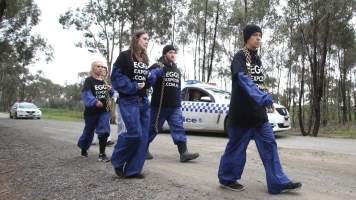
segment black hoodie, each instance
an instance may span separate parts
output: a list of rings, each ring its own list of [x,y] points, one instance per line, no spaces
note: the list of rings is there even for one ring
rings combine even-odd
[[[261,89],[264,83],[264,78],[261,61],[257,54],[257,51],[249,51],[251,56],[251,67],[248,68],[246,64],[246,58],[242,49],[234,57],[231,67],[232,77],[232,92],[229,111],[229,117],[231,125],[236,125],[246,127],[260,127],[264,123],[268,121],[265,106],[269,106],[273,103],[271,96],[266,93]]]
[[[163,79],[164,81],[164,91],[162,107],[171,107],[176,108],[181,106],[181,74],[175,63],[167,63],[163,57],[161,57],[158,61],[158,62],[153,65],[149,68],[151,72],[155,69],[161,67],[163,67],[164,73],[163,78],[162,76],[158,77],[156,81],[153,85],[153,91],[151,101],[151,105],[155,107],[159,107],[160,102],[162,86]]]

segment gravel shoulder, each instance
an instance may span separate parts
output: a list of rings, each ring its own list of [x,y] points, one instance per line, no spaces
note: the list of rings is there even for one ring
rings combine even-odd
[[[129,179],[120,179],[115,176],[111,164],[97,162],[98,147],[93,145],[89,152],[89,158],[80,158],[76,142],[83,128],[83,122],[66,122],[46,120],[11,120],[0,115],[0,199],[125,199],[245,199],[356,199],[356,140],[321,138],[309,138],[292,136],[282,137],[277,140],[280,150],[280,155],[285,172],[293,179],[303,181],[303,189],[297,193],[288,193],[280,195],[269,195],[266,191],[264,170],[255,145],[252,140],[248,148],[246,168],[241,182],[246,186],[246,190],[238,193],[220,189],[216,175],[220,157],[224,150],[227,139],[223,137],[188,135],[190,151],[198,151],[202,156],[193,163],[179,163],[177,150],[172,141],[169,134],[160,134],[151,146],[151,151],[155,158],[145,163],[144,171],[146,178],[141,180]],[[107,151],[110,156],[112,151],[110,146]],[[114,138],[116,129],[113,127]]]

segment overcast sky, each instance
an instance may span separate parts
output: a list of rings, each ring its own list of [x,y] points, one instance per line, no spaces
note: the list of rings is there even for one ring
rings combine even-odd
[[[54,50],[54,57],[52,61],[47,64],[43,59],[41,61],[37,62],[30,67],[30,71],[34,73],[39,70],[43,71],[45,77],[50,79],[55,83],[63,85],[66,81],[69,85],[79,81],[78,76],[78,72],[89,71],[91,62],[95,60],[102,60],[105,64],[105,60],[101,55],[94,53],[90,53],[86,48],[78,48],[74,46],[75,42],[80,41],[82,37],[81,33],[74,30],[64,30],[58,21],[59,15],[63,13],[70,8],[82,7],[87,0],[63,0],[59,1],[39,0],[35,0],[41,11],[40,22],[38,26],[34,27],[33,33],[39,34],[43,37],[47,39],[48,44],[52,46]],[[182,71],[188,71],[189,79],[193,79],[193,53],[191,49],[189,51],[179,52],[177,62]],[[148,49],[151,65],[160,56],[163,46],[163,45],[154,44],[150,42]],[[116,51],[114,61],[119,53],[120,52]],[[266,40],[265,36],[262,40]],[[354,17],[354,23],[356,20]]]
[[[79,81],[78,76],[78,72],[89,71],[91,62],[95,60],[99,60],[106,61],[100,54],[94,53],[90,53],[86,48],[78,48],[74,46],[74,43],[81,40],[82,36],[80,32],[73,30],[64,30],[58,21],[59,15],[63,13],[70,8],[74,8],[83,6],[87,0],[63,0],[59,1],[35,0],[35,1],[41,10],[40,23],[33,29],[33,33],[39,34],[46,38],[48,43],[54,48],[54,57],[52,61],[47,64],[43,59],[41,61],[37,62],[30,67],[30,71],[34,73],[39,70],[43,71],[45,77],[51,79],[54,83],[63,84],[66,82],[72,84]],[[151,64],[160,56],[163,45],[153,44],[151,41],[148,48]],[[183,59],[188,60],[192,60],[192,52],[185,52],[185,58],[179,51],[177,63],[183,63]],[[187,65],[186,63],[178,66],[182,69]],[[114,61],[119,53],[117,50],[114,57]]]

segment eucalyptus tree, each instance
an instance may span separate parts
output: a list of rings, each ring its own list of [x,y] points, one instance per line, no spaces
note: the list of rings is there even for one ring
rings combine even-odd
[[[40,53],[48,61],[50,61],[52,57],[52,48],[47,44],[46,40],[39,36],[31,33],[32,28],[39,23],[40,10],[34,2],[33,0],[2,0],[0,3],[0,79],[0,90],[1,110],[7,110],[9,105],[18,98],[24,98],[24,89],[30,78],[28,67],[39,59]]]

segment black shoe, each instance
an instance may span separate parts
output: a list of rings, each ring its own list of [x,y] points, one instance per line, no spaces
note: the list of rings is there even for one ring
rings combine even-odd
[[[145,158],[146,160],[150,160],[153,159],[153,155],[148,151],[146,153],[146,157]]]
[[[302,187],[302,183],[300,182],[289,182],[281,192],[282,193],[293,191],[295,191],[301,188]]]
[[[245,187],[237,182],[233,182],[235,183],[227,184],[228,185],[221,184],[220,187],[226,189],[238,192],[242,191],[246,188]]]
[[[99,154],[98,161],[101,162],[108,162],[111,160],[105,155],[107,154]]]
[[[199,157],[199,153],[192,153],[186,152],[180,155],[180,162],[187,162],[191,160],[193,160]]]
[[[107,140],[107,146],[111,146],[115,144],[114,142],[109,140],[108,142]]]
[[[146,176],[141,173],[138,174],[133,175],[129,176],[124,177],[126,178],[129,179],[144,179],[145,177]]]
[[[123,169],[121,168],[114,168],[116,174],[119,178],[123,178],[124,176]]]
[[[84,157],[88,157],[88,154],[86,150],[81,150],[81,156]]]

